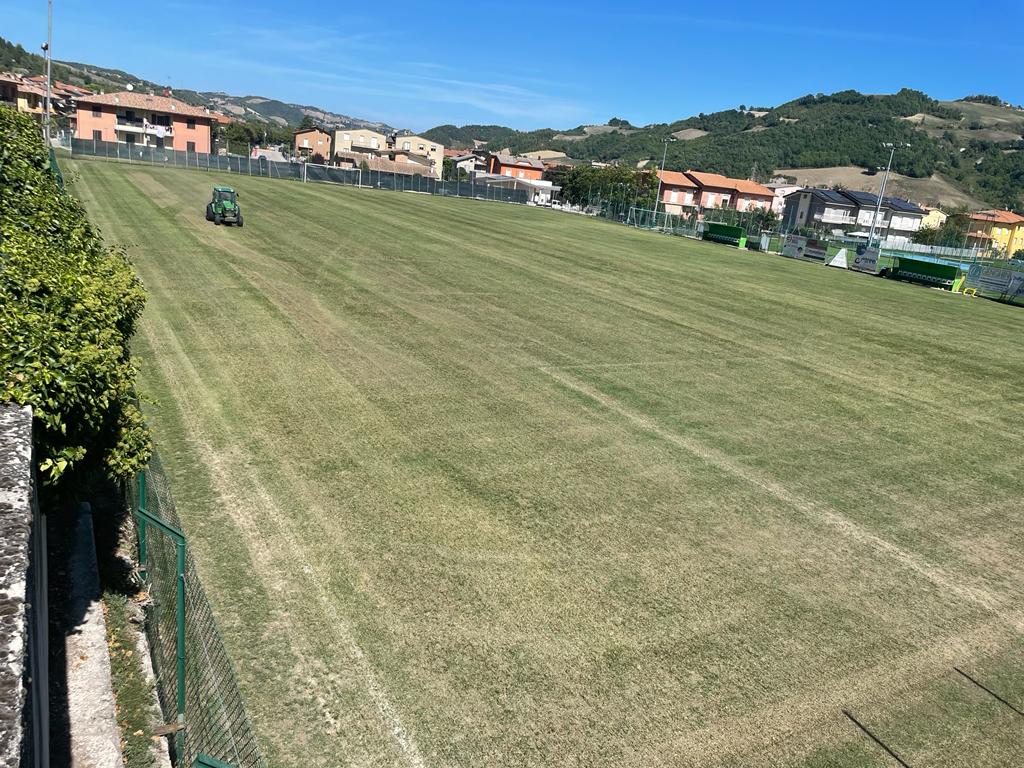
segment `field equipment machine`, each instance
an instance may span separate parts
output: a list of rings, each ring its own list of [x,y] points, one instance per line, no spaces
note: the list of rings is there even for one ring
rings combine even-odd
[[[226,186],[214,186],[211,200],[208,204],[206,210],[206,221],[212,221],[216,224],[235,224],[239,227],[243,226],[243,216],[237,200],[238,194],[233,188]]]

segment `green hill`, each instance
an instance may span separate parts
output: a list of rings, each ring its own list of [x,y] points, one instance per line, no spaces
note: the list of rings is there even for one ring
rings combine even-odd
[[[256,95],[234,96],[224,92],[201,92],[176,87],[173,92],[175,97],[187,103],[199,106],[211,106],[245,122],[281,128],[298,126],[307,115],[320,123],[338,127],[363,127],[384,131],[395,130],[385,123],[369,121],[329,111],[317,106],[293,104]],[[98,91],[122,90],[130,85],[139,90],[161,93],[167,83],[155,83],[125,71],[78,62],[53,60],[52,71],[54,79]],[[0,37],[0,60],[3,69],[10,69],[30,75],[41,74],[45,71],[45,61],[42,56],[27,51],[19,44],[15,44]]]
[[[925,179],[941,173],[967,196],[1000,206],[1020,207],[1024,201],[1024,138],[1024,110],[975,102],[939,102],[918,91],[904,89],[894,95],[866,95],[854,91],[809,95],[774,108],[728,110],[630,130],[613,124],[600,131],[576,129],[562,133],[552,130],[521,132],[497,126],[441,126],[425,133],[430,138],[456,146],[472,146],[474,139],[485,141],[489,147],[509,148],[514,152],[557,149],[576,159],[630,164],[660,162],[665,137],[682,137],[668,146],[666,167],[673,169],[693,168],[735,176],[768,178],[775,169],[850,167],[876,169],[886,163],[889,155],[882,142],[898,142],[911,145],[896,153],[893,170],[908,177]]]

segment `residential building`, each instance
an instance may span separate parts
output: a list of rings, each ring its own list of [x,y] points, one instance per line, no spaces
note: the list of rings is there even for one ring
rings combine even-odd
[[[790,194],[801,189],[801,185],[796,184],[789,182],[771,182],[763,185],[773,192],[772,210],[781,217],[784,213],[786,197]]]
[[[926,212],[921,224],[921,228],[939,229],[944,224],[948,218],[947,214],[937,208],[922,206],[922,209]]]
[[[496,176],[503,176],[529,180],[541,180],[545,170],[543,162],[538,159],[521,156],[516,156],[500,153],[491,153],[488,157],[488,174]]]
[[[803,188],[786,195],[782,219],[782,226],[786,231],[800,228],[821,229],[843,229],[856,226],[857,220],[857,206],[855,202],[838,191],[826,188]]]
[[[441,178],[443,170],[444,146],[417,135],[393,135],[388,138],[387,149],[389,156],[399,162],[414,162],[427,165],[434,177]],[[423,164],[423,158],[427,160]]]
[[[971,214],[969,220],[970,226],[967,236],[968,244],[986,247],[990,246],[1004,256],[1011,257],[1018,251],[1024,248],[1024,216],[1005,210],[987,210]]]
[[[890,211],[884,200],[876,214],[876,207],[878,207],[878,196],[872,193],[855,190],[841,190],[841,194],[854,202],[857,207],[856,226],[869,233],[873,219],[876,231],[885,228]]]
[[[328,163],[333,155],[331,148],[331,134],[317,127],[294,131],[294,150],[296,154],[311,157],[317,153]]]
[[[387,138],[384,134],[366,129],[344,129],[335,131],[332,147],[334,153],[345,152],[379,152],[386,148]]]
[[[174,98],[136,92],[125,91],[114,93],[78,97],[75,134],[76,138],[119,143],[202,153],[209,153],[211,148],[211,129],[215,119],[209,109],[193,106]]]
[[[681,215],[685,208],[693,208],[699,203],[700,187],[687,174],[676,171],[657,171],[661,186],[660,202],[665,212],[672,215]]]
[[[734,208],[740,211],[771,208],[774,193],[766,187],[748,180],[734,179],[717,174],[707,173],[689,170],[683,173],[675,171],[658,171],[662,192],[660,201],[665,207],[665,211],[671,214],[681,214],[684,208]]]
[[[920,228],[926,212],[914,203],[898,198],[886,197],[879,208],[877,196],[873,193],[851,190],[836,190],[825,188],[803,188],[786,196],[782,224],[785,229],[805,228],[830,230],[834,233],[843,233],[866,238],[875,220],[875,235],[893,240],[909,240]]]
[[[27,78],[12,73],[0,73],[0,103],[13,107],[20,112],[30,114],[41,119],[45,109],[45,83],[41,86]]]
[[[703,208],[733,208],[739,211],[770,208],[775,194],[767,187],[748,180],[734,179],[717,174],[689,170],[684,174],[700,188],[699,206]]]
[[[921,228],[926,212],[922,208],[911,202],[900,198],[888,197],[883,200],[884,206],[889,208],[889,215],[885,226],[884,235],[888,240],[899,239],[910,241],[915,233]]]
[[[344,129],[335,131],[333,150],[334,157],[343,164],[350,164],[350,160],[356,160],[356,165],[369,154],[401,164],[408,164],[418,167],[407,170],[411,173],[422,173],[440,179],[443,171],[444,146],[417,135],[388,135],[365,129]]]
[[[463,171],[471,177],[487,172],[487,164],[485,155],[477,153],[464,152],[456,152],[449,157],[457,170],[456,172]],[[445,150],[446,156],[449,150]]]

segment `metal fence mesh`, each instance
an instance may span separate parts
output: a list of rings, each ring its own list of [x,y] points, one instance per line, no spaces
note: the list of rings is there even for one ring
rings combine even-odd
[[[478,183],[474,181],[442,181],[430,176],[364,169],[275,161],[262,157],[191,152],[173,149],[88,139],[71,138],[68,144],[72,156],[97,157],[120,162],[181,168],[203,171],[347,185],[446,196],[454,196],[522,204],[528,203],[530,193],[521,189],[511,189],[495,184]]]
[[[191,767],[197,755],[202,754],[242,768],[266,768],[242,699],[232,664],[225,648],[190,552],[185,548],[185,711],[183,736],[177,741],[176,765]],[[145,562],[140,564],[145,568],[151,603],[147,624],[147,631],[157,678],[160,703],[166,722],[176,722],[178,701],[176,592],[177,588],[177,543],[150,524],[146,529]],[[172,499],[168,480],[158,456],[155,452],[145,476],[144,506],[147,511],[180,530],[181,524]],[[136,479],[127,487],[132,510],[138,511],[140,484]]]

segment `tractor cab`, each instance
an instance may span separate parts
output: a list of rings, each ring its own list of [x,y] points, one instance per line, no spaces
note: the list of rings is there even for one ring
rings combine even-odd
[[[237,201],[238,194],[233,188],[226,186],[215,186],[213,189],[211,202],[207,204],[206,219],[217,224],[236,224],[241,227],[243,223],[242,213]]]

